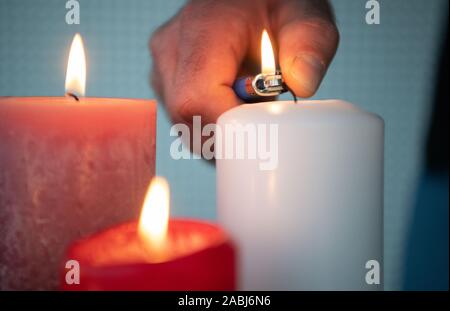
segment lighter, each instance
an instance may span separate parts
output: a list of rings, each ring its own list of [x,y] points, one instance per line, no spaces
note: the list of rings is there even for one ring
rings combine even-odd
[[[296,97],[289,88],[284,82],[282,75],[280,71],[276,71],[275,73],[269,74],[261,73],[255,76],[250,76],[242,77],[236,80],[233,86],[234,91],[239,98],[245,102],[254,102],[261,101],[265,97],[274,97],[286,92],[291,92],[294,96],[294,101],[296,101]]]

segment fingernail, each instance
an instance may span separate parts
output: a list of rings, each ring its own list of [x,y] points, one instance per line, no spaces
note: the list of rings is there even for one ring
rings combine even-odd
[[[295,57],[292,63],[290,72],[292,76],[297,82],[299,87],[305,91],[305,94],[313,94],[317,89],[323,77],[325,66],[318,58],[312,55],[308,54],[302,54]]]

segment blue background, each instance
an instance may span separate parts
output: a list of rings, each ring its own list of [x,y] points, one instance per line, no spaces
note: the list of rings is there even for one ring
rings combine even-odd
[[[365,0],[333,2],[341,35],[339,50],[319,91],[314,98],[338,98],[348,100],[382,116],[386,122],[385,167],[385,289],[401,289],[405,244],[423,161],[425,141],[432,103],[433,81],[443,26],[448,14],[448,0],[421,1],[417,0],[401,0],[381,1],[381,25],[369,25],[365,23]],[[128,0],[81,0],[81,25],[69,25],[65,23],[65,0],[0,0],[0,95],[30,96],[45,95],[63,95],[65,72],[69,46],[75,32],[80,32],[84,38],[88,61],[87,96],[153,98],[153,94],[148,82],[151,61],[147,45],[151,33],[177,11],[185,2],[176,0]],[[200,160],[172,160],[169,154],[169,147],[174,138],[169,136],[170,124],[162,108],[158,110],[157,173],[168,178],[172,187],[172,214],[215,219],[215,169]]]

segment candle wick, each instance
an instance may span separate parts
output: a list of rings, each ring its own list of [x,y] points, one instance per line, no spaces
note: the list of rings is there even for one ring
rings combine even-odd
[[[75,94],[73,93],[69,93],[68,91],[67,96],[71,96],[72,97],[77,101],[79,101],[79,97]]]
[[[295,94],[291,88],[285,84],[285,88],[290,92],[293,97],[294,103],[298,104],[297,103],[297,98]]]

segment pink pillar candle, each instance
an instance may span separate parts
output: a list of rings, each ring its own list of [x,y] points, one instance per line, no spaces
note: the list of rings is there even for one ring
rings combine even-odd
[[[156,105],[154,101],[129,99],[95,98],[82,98],[78,101],[71,97],[0,97],[0,233],[0,289],[55,289],[58,284],[58,271],[66,247],[73,241],[91,234],[100,229],[138,217],[149,181],[154,174]]]

